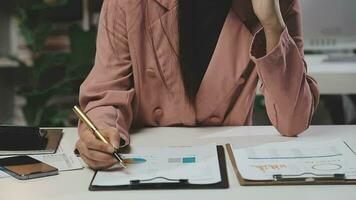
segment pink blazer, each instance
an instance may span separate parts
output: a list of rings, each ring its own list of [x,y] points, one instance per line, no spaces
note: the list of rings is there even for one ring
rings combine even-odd
[[[270,120],[282,135],[291,136],[298,134],[308,127],[319,98],[318,88],[315,81],[307,75],[307,68],[304,60],[300,10],[299,0],[280,0],[282,13],[287,26],[281,35],[279,43],[271,52],[266,55],[264,32],[253,12],[250,0],[233,0],[233,5],[228,14],[212,58],[197,94],[195,104],[191,104],[186,98],[178,58],[179,47],[177,15],[178,11],[177,0],[105,0],[101,14],[97,39],[97,49],[94,67],[80,88],[80,105],[99,128],[116,127],[125,141],[129,142],[129,130],[132,125],[149,126],[190,126],[251,125],[253,108],[258,80],[262,83],[260,89],[265,98],[266,106]],[[83,128],[83,124],[79,124],[79,129]]]

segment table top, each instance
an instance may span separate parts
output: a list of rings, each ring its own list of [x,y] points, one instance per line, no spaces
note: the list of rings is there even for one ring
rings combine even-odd
[[[339,185],[285,186],[240,186],[236,178],[229,160],[227,158],[227,164],[229,180],[230,185],[229,189],[199,190],[157,190],[135,191],[108,191],[92,192],[87,189],[94,173],[90,169],[62,172],[56,176],[42,178],[24,181],[17,180],[11,177],[4,178],[0,178],[0,200],[22,199],[31,200],[84,199],[86,200],[97,199],[103,200],[108,199],[126,199],[124,200],[137,199],[153,200],[166,199],[174,200],[183,199],[196,199],[215,200],[221,198],[225,200],[232,199],[246,199],[250,200],[259,199],[270,199],[307,200],[312,199],[333,200],[337,199],[344,200],[348,199],[352,200],[356,199],[356,191],[354,185]],[[351,144],[352,148],[356,148],[356,126],[352,125],[346,126],[312,126],[297,138],[281,137],[273,127],[269,126],[225,127],[193,128],[175,128],[177,127],[147,128],[134,131],[131,135],[132,145],[143,146],[189,145],[210,143],[225,144],[230,142],[241,147],[271,142],[297,140],[323,140],[339,138],[348,140]],[[75,128],[65,128],[64,139],[71,142],[73,149],[77,136],[77,132]]]

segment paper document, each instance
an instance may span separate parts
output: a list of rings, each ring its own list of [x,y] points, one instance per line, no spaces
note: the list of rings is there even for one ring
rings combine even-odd
[[[317,142],[302,142],[298,141],[274,143],[267,144],[246,148],[237,149],[234,147],[233,152],[238,169],[243,178],[249,180],[273,180],[273,175],[292,175],[298,177],[314,177],[322,175],[331,175],[339,173],[344,174],[348,180],[356,178],[356,156],[345,141],[339,140],[331,140],[333,141]]]
[[[83,167],[82,163],[79,159],[73,152],[73,148],[69,145],[65,139],[62,139],[62,140],[55,154],[30,155],[30,157],[32,157],[43,162],[58,168],[59,171],[66,171],[71,170],[82,169]],[[7,173],[3,172],[0,169],[0,178],[9,176]],[[0,158],[10,157],[12,156],[0,156]]]
[[[135,180],[139,180],[146,183],[151,183],[176,181],[180,179],[188,179],[189,184],[204,184],[217,183],[221,181],[220,171],[216,145],[209,145],[182,147],[132,147],[130,154],[122,154],[122,155],[128,168],[124,169],[118,165],[106,171],[98,171],[91,185],[100,186],[109,186],[130,185],[130,181]]]

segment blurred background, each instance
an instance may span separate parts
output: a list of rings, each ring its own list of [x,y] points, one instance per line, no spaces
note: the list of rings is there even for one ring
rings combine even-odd
[[[77,123],[70,108],[78,102],[79,85],[87,75],[93,65],[95,53],[95,44],[98,19],[102,0],[2,0],[0,10],[0,124],[44,126],[72,126]]]
[[[96,33],[102,0],[1,0],[0,15],[0,124],[43,126],[76,126],[76,117],[72,114],[71,107],[78,102],[79,86],[89,72],[94,63]],[[321,102],[311,123],[320,125],[331,124],[356,124],[356,14],[353,10],[356,6],[356,0],[300,0],[302,6],[305,47],[305,58],[308,65],[309,74],[318,81],[321,94]],[[270,124],[264,106],[264,98],[258,94],[255,104],[254,125],[265,125]]]

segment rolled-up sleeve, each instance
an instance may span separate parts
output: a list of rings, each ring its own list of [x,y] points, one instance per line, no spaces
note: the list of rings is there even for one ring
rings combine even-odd
[[[101,12],[97,38],[95,64],[87,78],[82,84],[80,88],[79,100],[80,106],[96,125],[99,128],[113,127],[117,129],[121,136],[125,141],[125,145],[129,143],[129,137],[128,132],[131,125],[133,116],[131,104],[134,96],[132,66],[129,51],[125,18],[125,14],[118,1],[112,0],[105,0]],[[83,123],[79,123],[79,132],[84,128]]]
[[[295,0],[288,11],[285,20],[287,26],[280,36],[279,43],[267,55],[265,52],[266,41],[263,29],[255,34],[251,47],[251,58],[256,65],[258,75],[262,83],[261,91],[265,98],[267,113],[272,123],[282,135],[289,136],[295,136],[308,128],[313,114],[319,100],[319,93],[316,81],[307,75],[307,67],[304,60],[300,10],[299,0]]]

